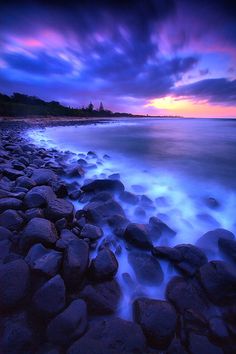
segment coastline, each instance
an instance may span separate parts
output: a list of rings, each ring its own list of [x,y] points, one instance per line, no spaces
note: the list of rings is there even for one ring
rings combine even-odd
[[[159,353],[162,349],[173,354],[176,347],[182,353],[195,347],[197,342],[205,343],[205,348],[221,353],[224,346],[214,331],[215,317],[227,326],[233,322],[227,318],[233,310],[235,290],[232,286],[236,280],[224,261],[208,262],[204,241],[199,242],[199,247],[191,245],[181,245],[174,247],[153,247],[152,238],[159,238],[163,236],[174,237],[175,231],[156,217],[152,217],[146,225],[136,224],[127,219],[121,204],[116,199],[120,195],[132,204],[141,197],[126,191],[118,176],[81,183],[92,163],[101,161],[94,151],[78,157],[76,165],[68,163],[73,156],[69,153],[35,146],[22,137],[22,126],[28,127],[32,123],[20,121],[14,130],[12,124],[2,124],[0,164],[1,175],[0,222],[2,247],[0,271],[0,284],[5,294],[0,299],[1,322],[4,329],[1,341],[6,349],[10,345],[20,345],[15,352],[21,353],[27,343],[29,350],[23,353],[43,353],[39,348],[48,348],[69,353],[100,353],[98,347],[106,353]],[[134,322],[117,318],[117,312],[122,296],[122,289],[116,276],[119,266],[118,255],[126,250],[131,254],[130,261],[139,280],[161,284],[164,275],[159,261],[163,259],[177,269],[179,275],[171,279],[167,286],[165,300],[151,300],[142,296],[138,289],[136,298],[131,305],[134,313]],[[225,230],[202,236],[206,240],[211,240],[211,247],[220,245],[230,254],[226,241],[235,242],[233,234]],[[128,289],[133,287],[132,276],[126,273],[122,277]],[[79,199],[83,201],[85,207],[76,210],[72,202]],[[18,333],[10,344],[7,337],[17,329]],[[81,124],[102,121],[85,118],[80,120]],[[229,345],[234,345],[232,335],[228,334]],[[153,315],[153,320],[145,316],[150,310]],[[227,317],[216,316],[223,311],[227,313]],[[74,120],[66,120],[62,123],[75,124]],[[66,333],[65,326],[70,326],[70,333]],[[33,124],[48,125],[45,121]],[[147,209],[150,201],[144,198]],[[14,283],[14,292],[10,291]],[[115,342],[118,347],[113,350]],[[183,339],[179,334],[182,330]]]

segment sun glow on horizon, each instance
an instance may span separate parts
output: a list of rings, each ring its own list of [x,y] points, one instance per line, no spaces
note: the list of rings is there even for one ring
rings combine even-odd
[[[220,104],[212,104],[205,100],[197,101],[183,97],[166,96],[166,97],[154,99],[151,100],[143,107],[148,108],[152,108],[152,115],[154,113],[153,108],[157,110],[158,114],[177,115],[189,117],[199,117],[205,118],[209,117],[222,118],[236,118],[236,106],[228,106]]]

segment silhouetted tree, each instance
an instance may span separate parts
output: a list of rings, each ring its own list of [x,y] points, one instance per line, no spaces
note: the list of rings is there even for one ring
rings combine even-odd
[[[104,111],[104,107],[102,102],[101,103],[100,101],[99,112],[103,112]]]
[[[94,107],[94,106],[90,101],[90,103],[87,108],[89,111],[93,111]]]

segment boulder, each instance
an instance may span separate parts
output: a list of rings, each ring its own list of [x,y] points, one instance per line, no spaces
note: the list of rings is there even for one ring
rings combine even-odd
[[[176,263],[176,267],[180,270],[187,274],[191,276],[195,274],[198,269],[203,265],[207,263],[207,258],[203,251],[197,247],[190,244],[183,244],[181,245],[175,246],[175,249],[179,251],[182,257],[180,261]]]
[[[52,185],[54,181],[55,182],[56,182],[58,178],[57,176],[52,170],[43,168],[37,168],[39,169],[34,169],[32,174],[31,177],[36,183],[38,186],[43,185]]]
[[[181,343],[179,339],[175,338],[174,338],[167,350],[166,354],[188,354],[186,350]]]
[[[89,259],[89,249],[88,245],[85,241],[77,239],[70,242],[65,250],[64,255],[62,274],[66,284],[68,287],[73,289],[79,287],[82,280],[88,267]]]
[[[236,293],[236,275],[234,269],[228,264],[222,261],[212,261],[202,266],[199,270],[199,277],[203,287],[211,301],[217,305],[227,305],[235,301]]]
[[[21,240],[23,248],[27,249],[28,248],[32,245],[36,243],[41,243],[46,246],[55,244],[58,238],[57,232],[55,227],[53,223],[46,219],[38,218],[32,218],[27,224],[24,229],[22,233],[22,238]]]
[[[5,168],[3,171],[4,176],[8,177],[11,180],[15,180],[19,177],[24,176],[24,173],[21,171],[11,168]]]
[[[36,186],[36,182],[33,179],[26,176],[20,176],[22,177],[18,177],[16,181],[16,185],[19,187],[22,187],[28,189],[28,190]]]
[[[88,285],[84,288],[80,294],[80,297],[85,300],[88,306],[88,312],[91,314],[100,315],[104,315],[114,313],[117,309],[121,294],[120,288],[118,283],[113,279],[113,280],[100,283],[93,285]]]
[[[24,260],[19,259],[5,264],[0,265],[0,311],[7,311],[12,309],[19,304],[25,299],[28,294],[30,286],[30,272],[28,266]]]
[[[5,240],[10,240],[13,236],[12,232],[6,228],[1,226],[0,227],[0,241]]]
[[[68,246],[71,241],[75,240],[79,239],[78,238],[74,233],[67,229],[62,229],[60,234],[60,238],[57,240],[56,245],[57,249],[62,250],[64,250]]]
[[[138,248],[145,249],[151,249],[152,247],[151,241],[149,239],[148,235],[148,231],[146,225],[142,224],[130,223],[126,228],[124,234],[124,239],[129,243]]]
[[[203,336],[193,333],[191,333],[189,339],[189,352],[192,354],[200,354],[198,353],[205,354],[224,354],[223,350],[215,345],[211,343],[207,337]]]
[[[224,344],[230,341],[229,333],[228,330],[227,325],[224,320],[220,317],[212,317],[209,321],[209,326],[210,338],[217,343],[222,344]]]
[[[186,310],[191,309],[197,312],[201,313],[205,313],[209,308],[209,304],[207,299],[203,291],[199,285],[190,279],[189,280],[179,276],[176,276],[171,279],[167,285],[166,290],[166,297],[174,306],[178,312],[182,313]]]
[[[10,240],[6,239],[4,240],[0,240],[0,262],[4,262],[5,263],[4,259],[9,255],[12,244],[12,242]]]
[[[90,192],[97,193],[102,191],[115,192],[123,192],[124,190],[124,185],[119,180],[107,179],[97,179],[81,187],[82,191],[86,192]]]
[[[196,246],[202,249],[206,252],[210,254],[213,254],[218,251],[218,240],[221,238],[229,240],[233,240],[235,237],[233,233],[229,231],[224,229],[219,228],[214,230],[213,230],[206,233],[202,236],[200,237],[196,243]]]
[[[219,238],[218,243],[219,248],[222,252],[227,258],[229,260],[233,262],[234,263],[236,263],[236,240],[225,239],[223,238]]]
[[[46,318],[54,316],[64,309],[65,305],[65,287],[64,282],[60,275],[56,275],[56,276],[52,278],[42,285],[35,293],[32,299],[32,303],[33,309],[37,314],[37,315],[41,317]]]
[[[158,285],[162,283],[163,281],[164,275],[159,262],[157,259],[150,254],[143,253],[141,252],[133,251],[128,254],[128,261],[132,267],[139,283],[146,285]]]
[[[35,208],[46,207],[49,202],[55,199],[56,199],[56,195],[50,186],[36,186],[31,189],[26,195],[24,199],[24,203],[27,209],[28,208]]]
[[[81,231],[80,236],[80,237],[88,239],[91,241],[95,241],[103,236],[103,231],[100,227],[90,224],[85,224]]]
[[[94,279],[98,281],[107,280],[111,278],[117,273],[118,267],[118,263],[116,258],[114,254],[110,249],[106,248],[104,248],[104,249],[98,252],[97,255],[91,262],[89,270],[90,272],[90,276]]]
[[[0,226],[1,226],[8,229],[12,231],[17,230],[19,230],[22,226],[24,222],[24,220],[20,214],[20,213],[15,210],[13,210],[9,209],[0,214]]]
[[[16,198],[10,198],[6,197],[8,198],[0,198],[0,213],[8,209],[17,210],[21,209],[23,204],[22,201]]]
[[[166,301],[156,300],[145,298],[140,298],[135,300],[133,304],[134,319],[141,327],[147,339],[149,345],[157,349],[166,349],[169,345],[173,338],[175,333],[177,321],[177,316],[174,307],[170,303]]]
[[[82,337],[71,345],[68,350],[66,354],[141,354],[146,353],[146,341],[142,331],[139,325],[135,323],[127,321],[117,318],[110,318],[112,319],[103,320],[96,323],[92,324],[88,332]]]
[[[86,329],[87,325],[87,307],[86,303],[82,300],[78,299],[73,301],[65,310],[58,315],[52,319],[47,328],[47,337],[50,342],[55,344],[67,346],[68,344],[82,336]]]
[[[96,195],[92,197],[90,201],[93,202],[99,201],[103,201],[104,202],[109,200],[112,199],[112,194],[108,192],[104,191],[105,192],[100,192],[96,194],[94,194]]]
[[[176,231],[175,231],[172,229],[165,223],[160,219],[156,217],[151,217],[149,220],[149,231],[151,238],[155,240],[161,236],[163,236],[172,237],[176,235]]]
[[[36,245],[32,246],[27,255],[25,258],[25,260],[32,270],[38,273],[43,274],[49,277],[51,277],[55,276],[58,272],[62,262],[62,253],[54,250],[45,248],[43,245],[39,244],[34,244]]]
[[[119,195],[119,196],[122,201],[128,204],[135,205],[137,204],[139,200],[138,196],[130,192],[126,191],[125,191],[123,192]]]
[[[110,226],[113,231],[113,233],[117,236],[122,238],[124,234],[124,232],[127,226],[130,222],[125,216],[119,215],[114,215],[110,217],[107,220],[108,225]]]
[[[28,221],[34,218],[44,218],[44,210],[40,208],[30,208],[32,209],[27,209],[25,212],[25,217],[27,221]]]
[[[57,198],[58,199],[54,199],[49,202],[45,211],[45,216],[46,214],[47,218],[53,221],[56,221],[60,219],[64,218],[70,221],[73,219],[74,209],[74,207],[72,203],[68,201],[63,199]]]
[[[107,222],[107,219],[115,215],[118,215],[125,216],[124,212],[121,206],[115,200],[111,199],[105,202],[92,202],[87,204],[83,209],[86,213],[86,216],[89,221],[93,223],[99,224],[103,224]]]
[[[158,258],[162,259],[166,259],[172,262],[180,262],[182,259],[182,255],[180,251],[178,249],[165,246],[156,246],[158,247],[153,247],[152,252],[153,255]]]

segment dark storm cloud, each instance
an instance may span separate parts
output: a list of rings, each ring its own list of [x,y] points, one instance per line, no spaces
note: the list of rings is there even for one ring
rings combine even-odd
[[[179,87],[173,92],[180,96],[189,96],[201,99],[207,100],[213,103],[221,103],[236,105],[236,80],[228,80],[224,78],[220,78],[216,79],[208,79],[199,81],[195,83]]]

